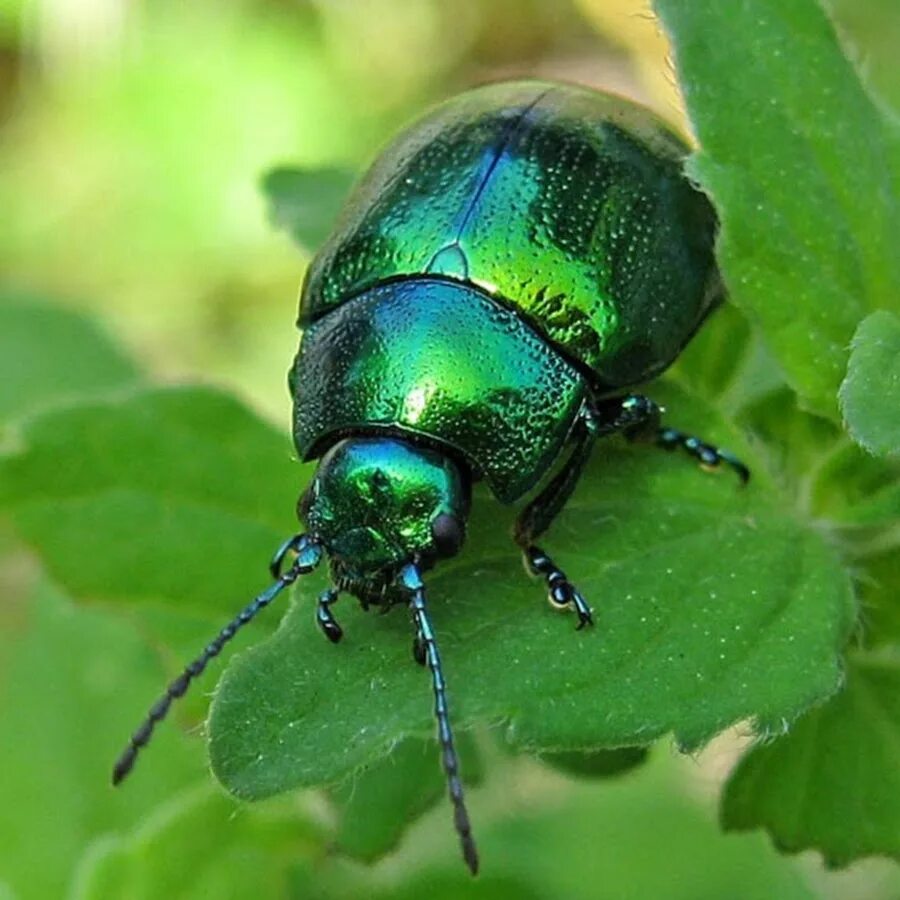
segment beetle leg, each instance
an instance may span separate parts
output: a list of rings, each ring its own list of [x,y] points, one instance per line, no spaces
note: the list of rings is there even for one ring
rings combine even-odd
[[[344,633],[332,614],[330,607],[338,598],[339,594],[337,589],[331,588],[322,592],[318,599],[316,607],[316,620],[326,637],[333,643],[339,643]]]
[[[570,456],[562,468],[540,493],[521,512],[515,524],[514,531],[515,540],[524,550],[540,535],[545,532],[562,509],[574,490],[588,460],[598,433],[596,423],[590,411],[585,410],[575,432],[574,438],[575,444]]]
[[[578,616],[579,622],[576,629],[581,630],[585,625],[593,625],[592,612],[581,594],[568,580],[565,574],[544,551],[534,545],[525,548],[524,555],[526,566],[532,574],[544,577],[548,587],[548,598],[553,606],[560,608],[574,608]]]
[[[303,545],[304,541],[308,540],[307,536],[303,534],[296,534],[283,542],[274,555],[269,565],[269,570],[273,578],[279,578],[282,570],[284,561],[288,554],[292,552],[299,552]]]
[[[676,429],[660,425],[660,420],[663,410],[657,403],[642,395],[630,395],[596,402],[591,411],[595,418],[598,437],[621,431],[628,440],[651,443],[670,451],[680,447],[697,460],[704,469],[716,469],[723,463],[731,467],[738,475],[742,483],[748,483],[751,471],[745,464],[732,454]]]
[[[654,436],[659,428],[662,408],[651,399],[643,395],[629,395],[622,397],[615,397],[594,401],[591,411],[598,437],[603,437],[620,432],[633,440],[645,440]]]
[[[670,451],[680,447],[696,459],[704,469],[714,470],[724,463],[732,468],[738,475],[742,483],[746,484],[750,478],[750,470],[743,462],[729,452],[709,444],[696,437],[684,433],[676,429],[667,427],[659,427],[655,439],[656,445]]]
[[[522,511],[515,525],[515,540],[522,549],[526,568],[533,574],[543,576],[547,582],[549,600],[556,608],[574,608],[579,618],[578,630],[593,622],[590,608],[579,591],[569,582],[562,570],[555,565],[550,557],[534,544],[534,540],[548,528],[570,497],[584,469],[599,431],[597,422],[589,409],[584,410],[580,424],[575,433],[575,445],[569,458],[563,467],[536,498]]]

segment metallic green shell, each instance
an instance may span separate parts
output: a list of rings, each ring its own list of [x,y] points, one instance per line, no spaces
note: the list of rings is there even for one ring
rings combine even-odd
[[[335,443],[323,457],[309,489],[306,525],[327,550],[336,580],[346,583],[348,579],[360,582],[361,590],[375,583],[374,573],[381,569],[400,566],[409,560],[422,556],[433,546],[432,523],[440,514],[447,514],[464,523],[468,510],[470,492],[458,469],[447,455],[397,440],[354,437]]]
[[[476,285],[524,317],[564,353],[595,372],[594,389],[613,391],[646,380],[668,367],[720,296],[713,254],[716,220],[710,202],[684,178],[682,163],[688,148],[652,113],[624,99],[566,85],[530,81],[498,84],[470,91],[442,105],[403,133],[379,158],[350,199],[333,234],[311,265],[301,298],[300,321],[302,327],[366,289],[391,278],[432,274]]]
[[[558,457],[585,399],[586,385],[580,373],[513,312],[497,304],[479,290],[442,279],[421,279],[381,284],[339,306],[306,327],[290,378],[294,407],[294,439],[300,455],[307,459],[322,451],[329,440],[344,434],[371,433],[386,428],[415,435],[455,450],[504,502],[512,502],[533,487]]]

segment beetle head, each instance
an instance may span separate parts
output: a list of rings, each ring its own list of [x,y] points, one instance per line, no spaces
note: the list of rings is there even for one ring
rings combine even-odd
[[[345,583],[358,584],[372,593],[392,582],[403,565],[413,562],[426,569],[438,559],[455,555],[462,545],[470,499],[469,482],[456,464],[445,455],[396,438],[359,437],[340,440],[321,458],[315,477],[300,501],[299,512],[309,531],[328,553],[335,572]]]

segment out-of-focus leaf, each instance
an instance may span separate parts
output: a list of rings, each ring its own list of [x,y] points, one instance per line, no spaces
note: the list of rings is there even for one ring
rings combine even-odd
[[[744,900],[764,900],[812,897],[799,875],[762,840],[731,843],[718,831],[713,821],[678,791],[672,778],[665,778],[665,754],[658,754],[659,760],[650,763],[640,777],[573,785],[567,799],[534,813],[523,810],[499,823],[485,838],[484,856],[502,871],[516,871],[540,896],[592,900],[599,895],[637,900],[654,897],[676,900],[734,897]]]
[[[695,746],[736,720],[755,717],[761,730],[776,729],[837,687],[838,657],[855,612],[846,573],[817,533],[784,514],[762,478],[743,491],[733,478],[709,479],[685,458],[607,441],[546,543],[596,608],[597,629],[580,633],[541,602],[543,590],[523,579],[517,551],[498,524],[499,507],[489,500],[475,505],[466,551],[428,578],[429,598],[449,684],[451,714],[459,726],[506,719],[513,742],[533,750],[577,750],[645,744],[671,730],[684,745]],[[211,755],[216,776],[237,795],[257,799],[298,785],[334,782],[380,755],[404,735],[428,733],[431,728],[427,676],[409,660],[409,618],[398,610],[386,616],[365,616],[350,599],[337,607],[346,635],[340,647],[329,646],[316,631],[310,607],[312,591],[301,584],[303,601],[290,610],[275,636],[234,659],[220,685],[210,719]],[[742,451],[736,435],[695,398],[659,389],[673,421]]]
[[[839,32],[867,83],[886,102],[892,105],[895,111],[900,112],[900,72],[896,64],[897,48],[900,44],[900,6],[892,0],[824,0],[824,6],[835,21]]]
[[[386,755],[329,791],[339,811],[339,822],[334,845],[342,852],[365,861],[374,861],[396,847],[409,824],[446,794],[446,781],[440,765],[440,751],[435,740],[412,737],[403,740]],[[469,785],[479,780],[481,774],[474,742],[463,732],[457,736],[457,749]]]
[[[746,406],[759,402],[784,386],[784,379],[778,366],[766,348],[758,332],[753,329],[743,313],[729,303],[717,308],[677,360],[666,376],[706,399],[714,402],[733,417],[737,417]]]
[[[568,774],[584,778],[606,778],[626,773],[640,766],[646,761],[649,751],[647,747],[626,747],[611,750],[581,753],[577,752],[551,752],[539,754],[539,758],[550,766]]]
[[[327,237],[348,194],[356,174],[350,170],[337,168],[303,169],[299,168],[280,168],[271,171],[264,178],[263,189],[269,201],[270,215],[273,224],[288,231],[292,238],[307,250],[315,250]]]
[[[816,0],[768,0],[739,4],[700,0],[691,3],[657,0],[655,5],[673,41],[680,82],[702,150],[690,161],[690,172],[711,195],[722,221],[718,255],[731,298],[759,323],[790,384],[811,409],[837,419],[836,392],[846,368],[849,343],[858,322],[871,309],[896,306],[900,292],[900,257],[895,248],[900,226],[900,132],[870,98],[840,46],[832,26]]]
[[[136,383],[139,377],[134,367],[91,321],[75,313],[31,300],[20,294],[0,291],[0,422],[34,411],[39,407]]]
[[[161,677],[159,664],[130,627],[102,613],[74,607],[45,586],[17,611],[24,618],[10,622],[8,607],[0,654],[1,660],[0,715],[4,736],[0,744],[0,771],[4,772],[0,817],[0,879],[11,886],[20,900],[42,900],[63,895],[75,864],[90,841],[110,830],[134,825],[147,812],[202,771],[200,755],[173,728],[159,738],[150,763],[117,791],[109,783],[112,763],[135,724],[135,716],[156,693]]]
[[[593,782],[564,780],[523,766],[515,787],[500,794],[506,814],[493,820],[474,811],[483,866],[478,881],[490,879],[504,889],[500,896],[515,896],[512,885],[521,884],[524,898],[595,900],[599,897],[633,900],[658,897],[667,900],[717,900],[726,896],[747,900],[810,900],[813,895],[796,868],[780,856],[761,834],[722,835],[712,817],[684,794],[684,772],[667,753],[658,753],[642,771],[640,777]],[[354,896],[354,887],[375,898],[468,897],[472,879],[458,859],[454,833],[434,814],[405,843],[398,856],[345,887],[342,896]],[[491,897],[491,893],[473,893],[473,897]]]
[[[880,310],[866,317],[860,324],[853,339],[851,354],[846,376],[842,384],[840,394],[841,407],[848,430],[855,441],[873,454],[889,456],[900,456],[900,318],[887,310]]]
[[[157,603],[231,615],[267,583],[266,564],[274,549],[297,524],[290,520],[303,470],[292,460],[288,441],[232,398],[211,389],[148,389],[121,399],[56,410],[28,422],[22,429],[14,453],[0,460],[0,507],[8,509],[20,534],[38,551],[49,571],[77,598]]]
[[[818,848],[830,865],[845,865],[861,856],[881,854],[900,858],[900,718],[900,666],[895,658],[868,658],[861,654],[851,661],[846,688],[823,706],[804,716],[787,735],[771,743],[758,746],[743,759],[727,784],[721,813],[725,826],[732,829],[767,828],[780,848],[791,851]]]
[[[137,900],[209,900],[244,900],[249,897],[278,900],[291,896],[308,896],[313,885],[311,859],[321,853],[320,834],[291,802],[241,808],[206,786],[182,794],[158,811],[130,836],[99,840],[81,862],[71,893],[72,900],[109,900],[113,898],[133,898]]]

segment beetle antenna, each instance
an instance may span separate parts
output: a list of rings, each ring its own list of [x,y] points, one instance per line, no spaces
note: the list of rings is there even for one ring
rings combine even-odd
[[[130,738],[128,744],[115,763],[112,775],[112,785],[119,785],[132,770],[139,752],[149,743],[157,724],[166,717],[174,701],[184,695],[193,681],[203,672],[210,661],[217,656],[238,631],[274,600],[283,589],[291,584],[301,575],[311,572],[322,558],[320,545],[304,535],[299,535],[293,539],[292,549],[298,554],[293,563],[287,571],[278,575],[276,582],[260,594],[232,619],[192,662],[186,666],[180,675],[170,682],[164,693],[150,709],[142,723]]]
[[[459,763],[450,723],[445,684],[439,652],[431,623],[426,610],[424,587],[419,569],[416,565],[412,564],[405,567],[401,575],[402,584],[412,591],[410,605],[417,632],[417,638],[431,673],[434,698],[434,714],[437,721],[438,738],[441,746],[442,762],[447,781],[449,795],[454,808],[454,823],[460,838],[463,857],[473,875],[478,873],[479,859],[464,798],[463,786],[459,773]]]

